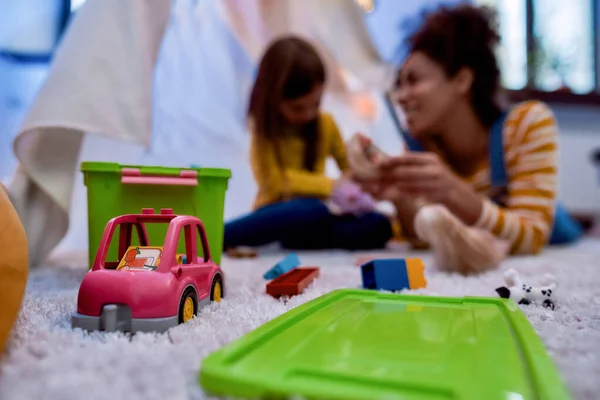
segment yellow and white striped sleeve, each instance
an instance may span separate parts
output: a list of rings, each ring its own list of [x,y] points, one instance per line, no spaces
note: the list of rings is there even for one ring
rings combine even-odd
[[[505,150],[512,152],[513,156],[508,160],[506,165],[508,180],[506,207],[501,207],[487,198],[484,202],[482,212],[475,226],[488,230],[500,238],[507,240],[511,243],[511,254],[534,254],[539,252],[546,244],[551,233],[556,205],[558,150],[558,131],[555,118],[550,108],[540,102],[528,102],[519,116],[509,143],[505,143]]]

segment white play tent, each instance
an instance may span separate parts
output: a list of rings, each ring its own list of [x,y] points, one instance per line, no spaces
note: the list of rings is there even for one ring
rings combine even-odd
[[[14,143],[19,166],[11,184],[11,194],[28,232],[32,264],[38,265],[55,249],[84,249],[88,245],[85,189],[78,169],[80,160],[114,161],[131,164],[185,166],[191,164],[230,168],[233,172],[226,203],[226,219],[249,211],[255,187],[247,162],[248,138],[244,117],[247,97],[257,62],[267,42],[281,33],[298,33],[314,41],[326,60],[333,78],[323,106],[335,116],[345,136],[362,130],[391,152],[402,150],[401,138],[384,103],[384,89],[392,77],[393,67],[383,60],[372,40],[364,13],[354,0],[177,0],[172,3],[162,0],[87,0],[70,26],[57,53],[48,77]],[[401,2],[411,14],[425,5],[437,1]],[[388,0],[387,6],[399,11],[399,1]],[[330,174],[337,173],[332,165]]]

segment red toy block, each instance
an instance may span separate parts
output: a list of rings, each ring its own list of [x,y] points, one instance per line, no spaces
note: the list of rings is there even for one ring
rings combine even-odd
[[[266,293],[276,298],[287,296],[289,297],[300,294],[319,276],[320,272],[319,267],[300,267],[291,270],[281,275],[266,285]]]

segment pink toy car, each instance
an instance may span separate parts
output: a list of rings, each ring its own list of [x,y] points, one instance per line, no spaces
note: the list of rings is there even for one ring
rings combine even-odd
[[[219,302],[224,295],[223,271],[211,260],[208,243],[202,222],[197,217],[174,215],[172,209],[162,209],[159,215],[152,209],[143,209],[141,214],[122,215],[109,221],[106,227],[92,268],[85,276],[79,289],[77,311],[72,317],[72,325],[89,331],[95,330],[132,332],[143,331],[163,332],[176,325],[190,320],[196,315],[201,307],[213,301]],[[150,245],[146,228],[152,229],[151,224],[168,224],[164,246]],[[115,232],[118,236],[118,256],[116,260],[108,260],[109,249],[113,249],[111,242]],[[186,254],[177,254],[179,240],[185,241]],[[136,230],[140,245],[132,245],[132,235]],[[198,249],[203,250],[199,256]]]

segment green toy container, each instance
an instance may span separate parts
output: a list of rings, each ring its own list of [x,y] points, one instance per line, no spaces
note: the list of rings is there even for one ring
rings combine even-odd
[[[252,399],[281,399],[288,398],[354,400],[394,399],[409,400],[568,400],[572,398],[559,373],[534,329],[516,303],[508,299],[475,297],[462,298],[383,293],[373,290],[340,289],[332,292],[292,309],[206,357],[202,363],[199,382],[208,395]]]
[[[197,216],[204,224],[209,243],[212,260],[219,265],[221,260],[224,228],[224,210],[225,196],[231,174],[230,169],[206,168],[180,168],[149,166],[131,166],[108,162],[83,162],[81,166],[87,191],[89,246],[89,265],[92,265],[107,222],[114,217],[125,214],[139,214],[143,208],[153,208],[158,212],[163,208],[172,208],[175,214]],[[147,229],[150,242],[162,244],[166,234],[167,224],[148,224]],[[111,244],[108,256],[117,259],[117,246]],[[179,251],[185,254],[185,243],[180,242]]]

